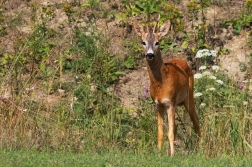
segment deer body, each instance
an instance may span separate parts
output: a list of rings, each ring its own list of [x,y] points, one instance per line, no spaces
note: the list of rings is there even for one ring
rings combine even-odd
[[[168,136],[170,144],[170,153],[173,157],[175,150],[174,152],[174,147],[175,115],[175,111],[176,107],[180,105],[184,105],[189,114],[194,126],[195,131],[199,137],[200,135],[200,129],[197,114],[195,110],[193,91],[194,82],[193,73],[191,69],[188,65],[186,61],[181,59],[174,59],[164,63],[162,59],[161,54],[159,47],[159,42],[163,36],[167,34],[170,26],[170,22],[165,22],[160,28],[159,32],[155,34],[155,27],[152,33],[148,28],[146,32],[140,24],[136,24],[134,27],[136,33],[141,37],[143,45],[145,52],[148,72],[150,80],[150,94],[152,99],[156,104],[156,109],[158,124],[158,147],[160,150],[162,146],[163,132],[163,128],[164,114],[167,113],[168,117],[169,128]]]
[[[183,60],[178,60],[174,59],[176,60],[171,60],[167,63],[162,63],[161,69],[157,69],[153,64],[147,62],[148,64],[148,72],[150,80],[150,93],[152,98],[155,102],[157,104],[161,105],[163,101],[163,100],[168,99],[174,101],[178,104],[184,101],[188,95],[189,83],[188,73],[184,72],[190,70],[187,65],[187,63]],[[183,65],[185,66],[178,67],[178,63],[179,65]]]

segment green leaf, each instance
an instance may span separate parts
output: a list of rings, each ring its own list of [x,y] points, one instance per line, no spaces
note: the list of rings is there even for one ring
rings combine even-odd
[[[127,20],[127,18],[125,14],[123,13],[121,14],[115,14],[115,17],[120,20],[125,21]]]
[[[125,75],[125,73],[120,71],[118,71],[113,74],[117,75]]]
[[[162,54],[165,54],[169,49],[169,47],[164,47],[162,50]]]
[[[82,7],[90,7],[90,4],[89,3],[86,3],[82,4]]]
[[[176,47],[174,47],[173,50],[173,52],[180,52],[181,51],[180,48]]]
[[[233,26],[235,30],[234,32],[237,34],[241,34],[240,33],[242,29],[242,25],[241,21],[235,21],[233,24]]]
[[[144,8],[143,4],[138,1],[135,2],[136,7],[141,9],[142,11]]]
[[[125,62],[123,64],[126,68],[131,69],[135,68],[136,66],[136,62],[134,57],[133,56],[129,56]]]
[[[183,49],[189,48],[188,47],[188,41],[184,41],[181,46]]]
[[[44,72],[45,72],[46,68],[45,64],[43,63],[41,63],[40,66],[39,66],[41,71]]]

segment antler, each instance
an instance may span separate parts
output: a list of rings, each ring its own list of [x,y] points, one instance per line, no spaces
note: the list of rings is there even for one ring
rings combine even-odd
[[[146,29],[149,34],[149,27],[147,22],[146,27]]]
[[[144,17],[145,26],[147,34],[148,32],[149,34],[149,19],[145,19]]]
[[[155,33],[155,30],[157,26],[160,19],[160,14],[158,14],[158,17],[153,29],[153,33]]]

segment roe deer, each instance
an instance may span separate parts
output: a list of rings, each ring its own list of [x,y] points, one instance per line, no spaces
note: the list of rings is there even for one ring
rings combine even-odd
[[[197,114],[195,110],[194,98],[193,96],[194,78],[193,73],[191,69],[188,65],[186,61],[181,59],[176,59],[170,60],[166,63],[164,63],[161,56],[161,52],[159,46],[159,42],[163,36],[164,36],[168,33],[170,26],[170,21],[168,20],[161,26],[158,32],[154,32],[157,24],[157,22],[151,32],[147,26],[145,31],[143,26],[138,23],[134,23],[134,29],[137,35],[141,37],[145,53],[148,72],[150,80],[150,94],[152,99],[156,104],[156,109],[158,124],[158,146],[159,150],[161,150],[163,135],[163,124],[164,114],[167,113],[168,117],[169,130],[168,131],[168,136],[170,144],[170,155],[173,156],[175,151],[174,150],[174,142],[175,120],[175,110],[177,106],[183,105],[189,114],[190,118],[193,123],[194,129],[199,138],[200,136],[200,128]]]

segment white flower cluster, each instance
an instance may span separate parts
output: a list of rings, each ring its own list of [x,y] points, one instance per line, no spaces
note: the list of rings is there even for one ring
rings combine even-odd
[[[212,76],[211,72],[207,71],[205,71],[201,74],[204,76]]]
[[[212,75],[208,77],[211,79],[216,80],[216,77]]]
[[[203,75],[201,73],[197,73],[195,74],[194,75],[194,79],[198,79],[202,78]]]
[[[204,64],[203,66],[199,67],[199,70],[205,70],[207,68]]]
[[[217,81],[215,82],[221,85],[224,83],[222,80],[216,80],[217,78],[210,73],[209,71],[204,71],[206,72],[201,73],[203,74],[199,73],[194,74],[194,79],[199,79],[203,77],[204,76],[206,76],[210,79],[215,80]]]
[[[200,90],[204,92],[195,92],[194,94],[194,98],[200,98],[200,97],[205,95],[205,92],[203,91],[209,92],[206,95],[212,94],[217,91],[218,85],[222,85],[225,83],[221,80],[220,80],[215,76],[214,76],[220,69],[221,68],[217,65],[211,65],[205,64],[201,66],[200,65],[198,73],[194,74],[194,79],[200,84],[199,86],[201,87],[205,87],[205,90]],[[218,52],[214,50],[202,49],[204,50],[199,50],[196,55],[195,58],[205,58],[209,56],[216,57],[217,57]],[[202,108],[206,106],[206,103],[201,103],[200,106]],[[201,79],[202,78],[204,79]]]
[[[208,71],[205,71],[201,74],[202,73],[198,73],[194,74],[194,79],[199,79],[203,77],[208,77],[210,79],[216,80],[217,78],[216,77],[212,75],[212,73]]]
[[[213,87],[206,89],[206,91],[213,91],[217,90]]]
[[[220,68],[218,65],[213,65],[212,68],[212,70],[217,72],[218,70],[219,72]]]
[[[223,81],[221,80],[216,80],[217,83],[221,85],[223,84]]]
[[[201,103],[200,106],[202,108],[206,106],[206,103]]]
[[[203,94],[199,92],[195,93],[194,96],[195,98],[198,97],[202,96]]]
[[[219,80],[217,80],[217,79],[208,69],[206,65],[203,65],[199,67],[199,70],[203,72],[194,74],[194,79],[199,79],[203,77],[206,77],[213,80],[216,80],[216,84],[217,83],[221,85],[223,84],[223,81]],[[199,58],[207,56],[212,56],[216,57],[217,55],[217,51],[213,50],[203,49],[204,50],[199,50],[197,53],[196,58]],[[218,65],[214,65],[210,68],[212,68],[213,72],[217,72],[221,69],[220,68]]]
[[[203,50],[199,50],[197,53],[195,58],[200,58],[210,56],[217,57],[217,54],[218,52],[214,50],[202,49]]]

